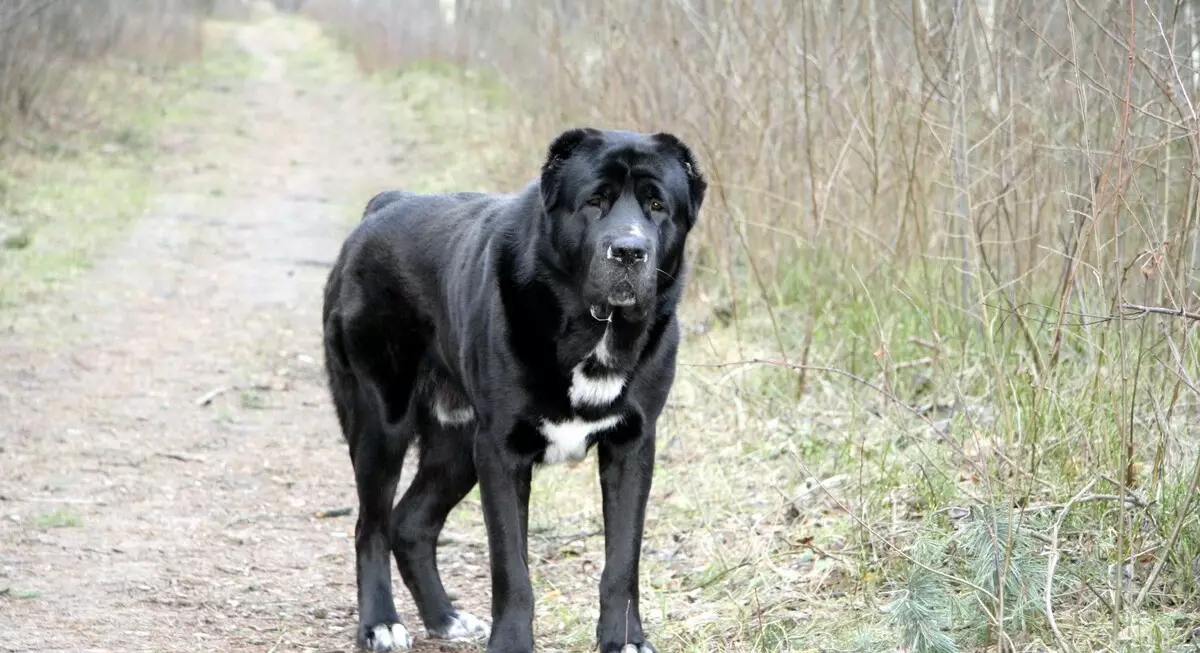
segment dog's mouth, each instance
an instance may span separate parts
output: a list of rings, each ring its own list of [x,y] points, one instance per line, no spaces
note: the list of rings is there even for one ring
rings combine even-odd
[[[633,284],[628,281],[621,281],[614,286],[606,298],[607,303],[615,307],[626,307],[633,306],[637,300]]]
[[[636,300],[632,294],[624,295],[618,295],[614,294],[609,296],[604,303],[591,305],[589,308],[591,316],[598,321],[606,322],[610,321],[615,308],[626,308],[636,305]]]
[[[618,293],[610,294],[607,299],[608,304],[615,307],[626,307],[633,306],[636,302],[636,298],[632,292],[626,293]]]
[[[609,286],[607,290],[593,294],[589,304],[589,309],[592,317],[600,321],[609,321],[615,309],[632,309],[648,299],[635,290],[635,284],[629,280],[621,280]]]

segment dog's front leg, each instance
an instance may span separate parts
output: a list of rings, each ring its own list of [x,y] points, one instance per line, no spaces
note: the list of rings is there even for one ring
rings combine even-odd
[[[475,445],[475,461],[489,546],[492,587],[492,629],[487,649],[488,653],[530,653],[533,648],[533,594],[528,572],[527,555],[528,509],[532,468],[532,463],[516,458],[504,444],[508,433],[485,430],[478,434]]]
[[[651,486],[655,452],[655,427],[652,422],[647,424],[627,424],[612,437],[600,442],[598,452],[604,523],[606,560],[600,583],[600,615],[596,633],[600,653],[652,653],[656,650],[646,639],[642,629],[639,608],[639,564],[646,505]]]

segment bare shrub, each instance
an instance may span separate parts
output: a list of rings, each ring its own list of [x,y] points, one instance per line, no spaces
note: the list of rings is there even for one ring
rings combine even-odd
[[[251,0],[207,0],[209,6],[207,13],[214,18],[221,20],[228,20],[237,21],[250,19],[254,12],[254,2]]]
[[[298,10],[324,24],[356,58],[363,71],[372,72],[393,66],[397,61],[409,61],[442,55],[448,51],[448,34],[440,0],[428,0],[397,3],[386,0],[356,0],[352,2],[341,0],[306,0]]]
[[[1158,300],[1187,286],[1182,275],[1199,253],[1190,181],[1189,95],[1200,82],[1187,49],[1195,22],[1191,13],[1162,2],[1163,13],[1138,12],[1135,82],[1129,99],[1121,94],[1128,28],[1124,2],[1075,7],[1026,0],[937,3],[872,0],[859,3],[750,1],[564,3],[380,0],[312,0],[306,10],[340,29],[370,70],[436,54],[460,56],[497,71],[529,101],[524,114],[531,129],[519,134],[530,148],[566,124],[581,122],[679,131],[700,145],[719,190],[701,249],[735,268],[753,266],[773,295],[800,257],[836,250],[840,260],[906,268],[930,256],[963,260],[962,284],[989,279],[1012,301],[1027,300],[1062,277],[1072,248],[1102,276],[1076,282],[1112,291],[1122,275],[1111,254],[1163,251],[1169,260],[1137,294]],[[1137,121],[1117,155],[1140,153],[1131,177],[1098,183],[1114,153],[1113,131],[1127,99]],[[1102,223],[1095,199],[1118,191],[1138,209]],[[961,307],[981,319],[975,304],[1000,298],[974,294]],[[1087,220],[1102,232],[1073,245]]]
[[[60,113],[64,104],[69,106],[78,96],[63,96],[64,91],[77,89],[82,80],[76,73],[89,64],[117,57],[158,65],[189,59],[199,54],[202,41],[198,18],[207,7],[199,0],[8,0],[0,4],[0,138],[33,120],[39,125],[48,124],[48,112]]]

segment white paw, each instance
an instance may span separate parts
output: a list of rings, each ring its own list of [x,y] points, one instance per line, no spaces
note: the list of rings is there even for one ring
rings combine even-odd
[[[654,649],[648,645],[639,646],[632,644],[627,644],[622,648],[620,653],[655,653]]]
[[[366,647],[368,651],[378,652],[411,649],[413,638],[404,626],[398,622],[393,624],[380,624],[375,626],[367,638]]]
[[[429,637],[447,640],[460,640],[482,638],[486,639],[490,634],[490,626],[479,618],[466,612],[458,611],[450,620],[448,624],[442,628],[428,631]]]

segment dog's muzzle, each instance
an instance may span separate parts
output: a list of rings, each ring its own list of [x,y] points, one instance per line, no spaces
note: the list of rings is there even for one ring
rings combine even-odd
[[[611,240],[605,249],[603,260],[599,261],[600,265],[600,285],[605,291],[605,300],[610,307],[628,307],[636,305],[646,289],[643,277],[648,276],[652,245],[646,237],[631,229],[629,233],[623,234]]]

